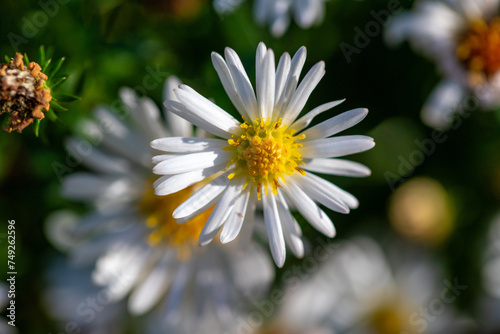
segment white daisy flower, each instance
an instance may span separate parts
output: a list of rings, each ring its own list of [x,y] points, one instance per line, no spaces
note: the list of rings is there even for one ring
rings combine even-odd
[[[325,2],[329,0],[255,0],[254,5],[254,13],[255,19],[260,25],[269,24],[272,35],[276,37],[281,37],[286,31],[290,24],[292,14],[295,21],[300,28],[307,29],[314,25],[318,25],[323,21],[325,12]]]
[[[468,94],[473,94],[478,100],[479,104],[485,108],[492,108],[500,105],[500,23],[499,0],[421,0],[416,2],[415,8],[410,12],[403,13],[395,16],[389,25],[386,36],[389,43],[398,43],[405,39],[409,40],[414,47],[434,60],[445,77],[435,89],[424,106],[422,112],[422,118],[425,123],[434,127],[446,127],[450,125],[453,114]]]
[[[279,38],[284,35],[290,24],[292,16],[300,28],[307,29],[315,25],[319,25],[323,21],[325,13],[325,2],[330,0],[255,0],[253,5],[254,7],[254,17],[258,24],[263,25],[269,25],[272,36]],[[213,7],[220,14],[227,14],[232,12],[240,6],[243,0],[214,0]]]
[[[334,248],[331,256],[324,261],[316,272],[303,281],[289,286],[276,317],[275,323],[285,326],[289,331],[277,331],[281,333],[337,333],[390,334],[413,333],[438,333],[461,332],[465,329],[464,322],[458,317],[453,305],[464,294],[460,280],[457,288],[452,280],[445,280],[441,275],[435,262],[417,249],[409,248],[391,240],[387,244],[391,245],[387,254],[376,241],[367,237],[359,237],[347,241]]]
[[[94,284],[112,290],[112,301],[121,300],[127,296],[128,309],[133,314],[139,315],[147,312],[156,306],[162,309],[164,318],[172,324],[185,314],[201,314],[208,309],[215,310],[221,322],[230,317],[241,294],[257,294],[263,292],[273,277],[274,268],[267,254],[258,247],[250,242],[251,231],[244,233],[233,247],[227,248],[215,243],[209,248],[201,248],[197,243],[198,237],[212,209],[208,207],[179,224],[172,216],[173,210],[204,184],[196,183],[171,196],[161,197],[153,195],[152,152],[148,142],[153,138],[171,135],[190,137],[193,133],[192,125],[164,109],[166,123],[160,116],[160,111],[150,99],[137,97],[131,89],[122,89],[121,96],[127,112],[121,116],[105,108],[98,108],[95,112],[95,121],[86,121],[82,130],[90,137],[89,141],[72,137],[67,144],[69,151],[93,172],[75,172],[64,180],[62,192],[65,197],[86,202],[94,207],[94,211],[80,219],[65,215],[58,215],[48,222],[48,234],[55,243],[68,252],[75,263],[95,266],[92,276]],[[173,98],[170,87],[179,85],[178,79],[169,78],[165,91],[165,99]],[[101,141],[100,147],[91,147],[89,142]],[[129,118],[130,122],[124,122],[122,118]]]
[[[290,206],[294,207],[319,231],[330,237],[335,236],[335,228],[329,217],[315,202],[335,211],[345,213],[359,205],[355,197],[322,178],[310,172],[359,177],[370,175],[370,170],[361,164],[341,159],[331,159],[368,150],[374,146],[373,138],[358,135],[330,137],[360,122],[367,114],[367,109],[353,109],[307,129],[315,116],[336,106],[343,101],[329,102],[314,109],[302,117],[297,119],[313,90],[325,73],[325,64],[321,61],[310,70],[298,86],[299,76],[306,58],[306,47],[301,47],[292,59],[287,52],[281,57],[276,71],[274,52],[262,43],[257,47],[256,68],[256,96],[237,53],[228,47],[225,51],[226,61],[217,53],[212,54],[213,64],[230,99],[242,117],[242,123],[188,86],[182,85],[174,90],[178,101],[165,101],[165,107],[201,128],[223,139],[211,139],[180,137],[155,139],[151,144],[153,148],[167,152],[154,158],[155,166],[152,172],[163,176],[154,183],[156,195],[170,195],[208,178],[208,183],[178,207],[174,212],[174,218],[184,220],[198,214],[217,203],[201,233],[199,243],[206,246],[220,232],[220,241],[225,244],[235,239],[242,227],[251,224],[257,200],[263,202],[264,216],[273,257],[277,265],[281,267],[285,260],[285,239],[295,256],[304,255],[300,228],[290,212]]]

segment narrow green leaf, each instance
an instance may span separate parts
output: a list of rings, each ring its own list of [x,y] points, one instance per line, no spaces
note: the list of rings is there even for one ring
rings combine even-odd
[[[56,121],[58,118],[54,111],[55,107],[54,109],[51,101],[51,107],[49,111],[46,111],[44,112],[48,119],[52,121]]]
[[[53,59],[48,59],[45,63],[41,63],[42,65],[42,72],[45,73],[51,63],[51,60]]]
[[[5,59],[6,63],[10,63],[11,60],[10,57],[9,58],[6,54],[5,56]]]
[[[58,60],[50,70],[50,74],[47,74],[49,77],[52,76],[56,75],[65,60],[65,57],[62,57],[62,58]]]
[[[39,49],[39,58],[40,64],[44,64],[45,62],[45,50],[44,45],[41,45]]]
[[[78,96],[71,94],[56,94],[54,97],[56,101],[61,102],[72,102],[76,100],[78,100],[82,99]]]
[[[51,89],[52,90],[56,87],[60,85],[62,83],[68,78],[66,77],[58,77],[53,79],[49,78],[50,82],[49,81],[49,86]]]
[[[34,124],[34,128],[33,126],[35,136],[37,137],[39,136],[39,132],[40,124],[41,120],[40,119],[36,119]]]
[[[24,57],[24,62],[27,67],[29,63],[29,59],[27,54],[25,52]]]
[[[60,112],[66,111],[69,109],[62,107],[64,106],[61,106],[58,102],[52,101],[51,100],[50,105],[51,109],[55,109],[53,110]]]

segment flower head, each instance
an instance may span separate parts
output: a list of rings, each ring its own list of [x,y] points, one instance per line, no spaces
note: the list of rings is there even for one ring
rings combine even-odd
[[[50,90],[46,85],[47,76],[41,72],[41,66],[34,62],[31,62],[25,66],[22,53],[16,53],[14,59],[5,64],[0,64],[0,115],[6,113],[10,113],[9,124],[4,127],[5,131],[10,132],[14,130],[20,132],[36,119],[42,120],[45,116],[43,110],[49,111],[52,98]]]
[[[358,205],[357,200],[350,194],[310,172],[351,176],[367,176],[371,171],[366,167],[354,162],[334,158],[364,151],[374,147],[373,139],[363,136],[348,136],[330,137],[360,122],[367,114],[367,109],[354,109],[306,129],[315,116],[341,103],[336,101],[319,106],[297,120],[313,90],[325,73],[325,62],[318,62],[307,74],[299,85],[299,76],[305,61],[306,49],[302,47],[292,58],[286,53],[282,56],[276,69],[273,51],[262,43],[257,47],[256,64],[256,94],[237,54],[231,48],[226,48],[226,61],[217,53],[212,54],[213,64],[227,93],[243,120],[239,121],[186,85],[181,85],[175,91],[178,101],[165,101],[168,109],[203,129],[224,139],[189,138],[185,137],[155,139],[151,144],[154,148],[168,153],[154,157],[155,166],[152,172],[162,175],[155,183],[155,194],[167,196],[208,178],[212,179],[174,211],[174,218],[186,219],[216,204],[201,233],[199,243],[206,246],[221,230],[220,239],[223,244],[234,240],[244,224],[252,224],[252,217],[257,201],[262,201],[266,226],[274,259],[279,266],[283,265],[285,258],[285,238],[294,253],[300,257],[303,253],[300,228],[290,212],[290,206],[295,207],[317,229],[332,238],[335,234],[334,226],[324,211],[318,207],[317,202],[335,211],[347,213]]]
[[[72,262],[93,267],[92,278],[94,283],[111,291],[111,301],[123,300],[127,296],[128,309],[133,314],[143,314],[155,308],[161,312],[161,318],[166,319],[170,326],[176,327],[181,319],[214,311],[224,319],[231,317],[232,313],[243,300],[240,295],[262,293],[273,276],[271,260],[263,251],[243,235],[233,247],[227,248],[214,243],[211,247],[201,248],[196,242],[211,210],[210,206],[205,210],[183,220],[183,225],[172,217],[173,210],[183,201],[204,185],[197,182],[172,196],[158,197],[152,193],[151,159],[154,155],[149,145],[151,138],[173,134],[184,136],[193,136],[193,125],[164,109],[164,120],[157,106],[149,98],[139,98],[131,89],[122,89],[121,96],[126,113],[118,115],[105,107],[95,109],[95,118],[82,124],[83,138],[71,138],[67,144],[69,151],[92,171],[71,174],[64,181],[61,193],[68,198],[87,202],[93,207],[93,211],[81,218],[73,216],[52,217],[48,225],[48,234],[54,242],[71,255]],[[178,80],[172,77],[167,80],[164,98],[173,98],[170,87],[179,85]],[[258,266],[263,270],[252,272],[253,266]]]
[[[397,15],[389,25],[386,36],[389,42],[398,43],[404,39],[408,39],[416,49],[424,53],[435,61],[444,76],[444,80],[437,86],[422,109],[422,118],[424,122],[433,127],[446,127],[450,125],[453,113],[457,111],[463,100],[468,94],[474,95],[479,101],[480,105],[486,108],[490,108],[500,105],[500,17],[498,0],[453,0],[449,1],[441,0],[435,1],[421,0],[416,2],[414,10],[410,12]]]

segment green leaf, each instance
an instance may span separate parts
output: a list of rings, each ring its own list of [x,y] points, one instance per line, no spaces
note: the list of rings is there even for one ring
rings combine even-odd
[[[44,74],[51,63],[51,60],[53,59],[48,59],[45,63],[41,63],[42,65],[42,71]]]
[[[29,59],[27,54],[25,52],[24,57],[24,62],[27,67],[29,63]]]
[[[50,108],[50,110],[45,112],[45,117],[46,115],[48,119],[52,121],[56,121],[58,118],[54,111],[55,108]],[[53,107],[52,103],[51,101],[51,107]]]
[[[58,86],[66,80],[67,80],[67,77],[57,77],[52,80],[51,81],[49,77],[50,83],[49,81],[49,86],[51,89],[52,90],[56,87]]]
[[[65,57],[62,57],[62,58],[58,60],[50,70],[50,74],[46,74],[50,77],[56,75],[65,60]]]
[[[10,57],[9,58],[6,54],[5,56],[5,59],[6,63],[10,63],[11,60]]]
[[[40,119],[36,119],[34,124],[34,128],[33,126],[35,136],[37,137],[39,136],[39,132],[40,124],[41,120]]]
[[[42,63],[42,67],[45,62],[45,49],[43,45],[41,45],[39,49],[39,59],[41,65]],[[43,73],[43,70],[42,71]]]
[[[65,108],[58,103],[54,101],[51,101],[50,104],[51,109],[52,109],[59,112],[67,111],[69,109]]]
[[[54,96],[55,100],[59,102],[71,102],[82,99],[79,96],[71,94],[58,94]]]

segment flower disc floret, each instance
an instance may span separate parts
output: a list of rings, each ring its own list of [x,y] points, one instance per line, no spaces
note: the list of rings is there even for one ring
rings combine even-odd
[[[500,18],[494,18],[489,24],[482,20],[475,21],[471,25],[468,32],[464,35],[457,48],[457,55],[469,70],[479,75],[479,77],[485,76],[488,77],[493,75],[500,70]]]
[[[299,148],[303,146],[299,141],[305,138],[305,135],[294,136],[295,130],[286,126],[281,123],[281,119],[273,122],[270,119],[258,118],[251,123],[246,121],[240,125],[242,131],[240,134],[231,136],[234,138],[228,140],[229,146],[226,148],[235,152],[230,162],[236,166],[235,172],[229,175],[230,179],[237,177],[246,177],[246,184],[257,188],[258,199],[261,199],[261,191],[263,186],[266,195],[269,187],[276,196],[277,188],[281,187],[280,180],[285,182],[284,175],[291,175],[296,171],[302,174],[306,174],[299,166],[303,164]]]

